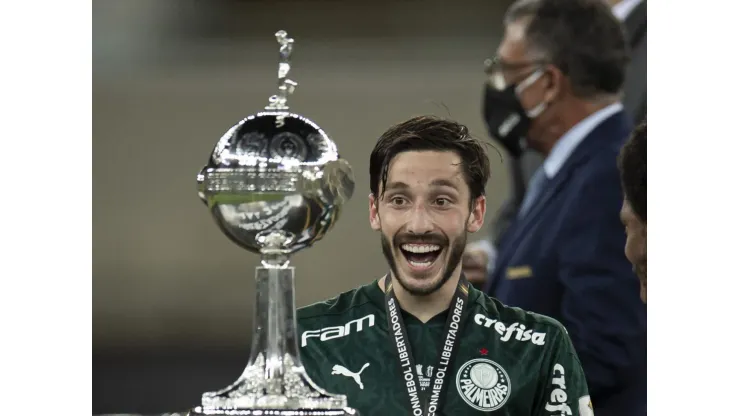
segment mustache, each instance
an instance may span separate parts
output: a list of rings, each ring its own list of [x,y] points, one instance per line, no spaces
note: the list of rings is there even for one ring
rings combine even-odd
[[[442,246],[448,245],[449,241],[445,236],[437,234],[425,234],[421,235],[406,233],[399,233],[394,236],[393,241],[393,245],[398,246],[408,243],[427,244],[434,244]]]

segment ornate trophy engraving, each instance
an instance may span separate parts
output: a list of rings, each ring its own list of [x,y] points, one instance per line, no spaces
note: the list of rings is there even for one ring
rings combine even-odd
[[[335,144],[317,124],[302,116],[288,111],[287,99],[298,84],[287,78],[294,43],[283,30],[275,34],[280,45],[280,61],[278,75],[278,93],[271,97],[265,111],[247,117],[228,130],[216,145],[208,163],[197,176],[199,196],[208,207],[216,223],[224,234],[242,248],[261,255],[261,266],[256,268],[256,301],[251,354],[245,370],[235,383],[219,391],[202,394],[202,405],[190,411],[190,415],[357,415],[357,411],[347,408],[346,396],[330,394],[315,384],[306,373],[300,359],[297,336],[294,290],[294,268],[289,265],[290,255],[319,241],[332,227],[339,216],[342,205],[348,201],[354,190],[354,181],[350,164],[340,158]]]

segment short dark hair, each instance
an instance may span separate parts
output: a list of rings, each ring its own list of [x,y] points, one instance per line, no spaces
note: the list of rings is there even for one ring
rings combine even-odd
[[[647,222],[647,133],[646,121],[643,121],[632,133],[629,139],[622,148],[618,157],[618,163],[623,190],[626,199],[637,216],[645,223]]]
[[[485,194],[485,187],[490,175],[490,166],[488,157],[481,141],[471,136],[467,127],[457,122],[433,116],[426,115],[415,117],[390,127],[387,131],[380,136],[370,156],[370,189],[374,196],[381,197],[386,185],[389,166],[393,158],[400,153],[408,151],[451,151],[457,153],[461,159],[461,167],[466,182],[470,190],[472,200]],[[379,188],[382,184],[382,189],[379,195]]]
[[[532,52],[539,55],[535,58],[546,61],[560,69],[570,80],[574,95],[583,98],[594,98],[599,95],[620,93],[624,83],[627,64],[629,63],[629,52],[623,27],[603,0],[518,0],[507,9],[504,21],[508,24],[527,18],[526,37]]]

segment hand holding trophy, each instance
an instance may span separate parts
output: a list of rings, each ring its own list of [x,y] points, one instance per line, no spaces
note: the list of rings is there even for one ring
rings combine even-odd
[[[190,415],[240,415],[311,416],[358,415],[357,411],[347,408],[346,396],[330,394],[315,384],[305,372],[298,349],[294,292],[294,268],[289,265],[290,255],[319,241],[334,225],[344,204],[350,199],[355,188],[352,170],[349,163],[339,157],[336,145],[316,123],[302,116],[288,111],[287,99],[298,84],[287,78],[294,43],[283,30],[275,34],[281,49],[278,75],[278,93],[270,98],[270,104],[261,112],[247,117],[229,129],[216,145],[207,164],[197,176],[199,196],[207,206],[220,230],[237,245],[261,256],[261,266],[256,268],[256,302],[251,354],[245,370],[235,383],[219,391],[203,394],[201,405],[190,411]]]

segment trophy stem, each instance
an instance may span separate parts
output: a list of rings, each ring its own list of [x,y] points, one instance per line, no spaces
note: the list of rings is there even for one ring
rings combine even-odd
[[[282,378],[286,371],[285,364],[302,367],[298,350],[294,288],[294,279],[295,269],[291,267],[256,267],[256,287],[257,295],[254,318],[254,330],[250,362],[255,362],[260,354],[264,355],[265,363],[265,379],[268,385],[274,384],[278,390],[282,384]],[[285,362],[289,356],[290,363]]]
[[[280,409],[303,409],[301,415],[336,415],[355,414],[347,406],[345,396],[330,394],[316,385],[306,373],[300,359],[296,321],[294,286],[295,269],[288,266],[287,257],[273,256],[269,253],[263,253],[262,266],[256,268],[256,300],[254,318],[252,347],[248,364],[236,382],[220,391],[205,393],[202,398],[202,406],[193,410],[190,415],[253,415],[253,411],[271,409],[272,413],[259,414],[281,415]],[[319,411],[312,413],[311,409]]]

